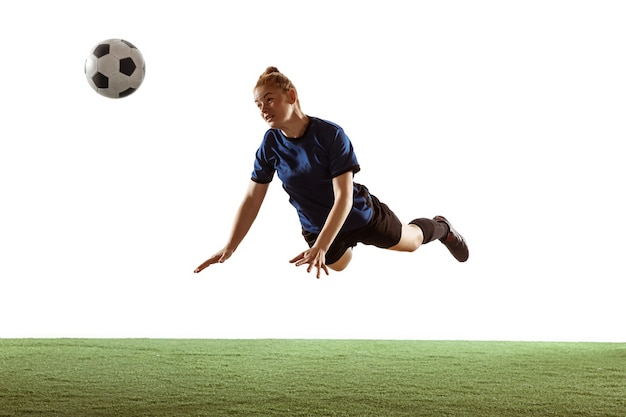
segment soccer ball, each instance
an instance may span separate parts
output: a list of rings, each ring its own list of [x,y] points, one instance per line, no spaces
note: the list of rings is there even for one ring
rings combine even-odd
[[[85,62],[85,73],[88,83],[98,94],[111,98],[121,98],[126,97],[136,91],[142,83],[145,75],[145,63],[141,52],[130,42],[120,39],[111,39],[100,42],[92,49]]]

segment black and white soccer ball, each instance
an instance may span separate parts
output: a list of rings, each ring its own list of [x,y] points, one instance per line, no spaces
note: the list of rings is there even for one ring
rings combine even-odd
[[[126,97],[136,91],[143,82],[145,74],[145,63],[141,52],[131,43],[122,39],[108,39],[97,44],[91,51],[85,62],[85,73],[88,83],[98,94],[111,98],[121,98]]]

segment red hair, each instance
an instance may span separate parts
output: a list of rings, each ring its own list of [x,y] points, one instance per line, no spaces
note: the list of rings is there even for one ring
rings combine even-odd
[[[270,66],[261,74],[255,86],[255,90],[262,87],[275,87],[281,90],[283,93],[288,94],[291,89],[296,93],[296,104],[298,109],[300,109],[300,104],[299,99],[296,88],[289,78],[279,71],[276,67]]]

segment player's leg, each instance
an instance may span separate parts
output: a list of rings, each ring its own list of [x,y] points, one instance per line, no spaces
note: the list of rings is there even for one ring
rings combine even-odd
[[[352,248],[348,248],[339,259],[331,264],[326,265],[335,271],[341,271],[345,269],[348,265],[350,262],[352,258]]]
[[[458,261],[463,262],[467,260],[469,256],[468,248],[464,239],[450,224],[448,220],[442,216],[436,216],[432,219],[422,218],[415,219],[408,224],[403,224],[389,207],[374,196],[370,194],[374,214],[370,224],[359,237],[355,240],[366,244],[397,251],[412,252],[416,250],[422,245],[437,240],[443,243]]]
[[[395,245],[388,248],[390,250],[412,252],[418,249],[420,245],[424,242],[424,234],[421,228],[414,224],[410,224],[406,225],[402,225],[401,236],[399,242]]]
[[[412,221],[407,225],[403,225],[401,237],[397,245],[388,248],[392,250],[413,252],[418,249],[421,245],[436,240],[441,241],[458,261],[463,262],[467,260],[469,256],[468,248],[464,239],[451,225],[445,217],[441,216],[436,216],[432,219],[420,218]]]
[[[445,224],[448,232],[445,236],[439,239],[447,248],[454,257],[460,262],[465,262],[469,257],[469,252],[467,244],[462,235],[456,231],[445,217],[439,215],[432,218],[440,224]]]
[[[421,244],[425,244],[435,240],[441,241],[458,261],[464,262],[469,258],[469,253],[467,245],[463,237],[453,228],[448,220],[442,216],[436,216],[432,219],[421,218],[410,221],[409,227],[414,226],[421,229],[423,238]],[[395,250],[409,250],[413,247],[409,244],[401,247]],[[406,240],[410,243],[410,237],[414,233],[408,233]],[[406,226],[403,230],[403,239],[405,232]],[[400,243],[404,242],[401,239]]]
[[[368,236],[363,236],[361,242],[396,251],[412,252],[418,249],[421,245],[445,236],[448,232],[447,225],[434,220],[422,218],[414,220],[408,224],[403,224],[395,214],[388,206],[373,195],[370,195],[372,205],[374,212],[372,221],[368,230]]]

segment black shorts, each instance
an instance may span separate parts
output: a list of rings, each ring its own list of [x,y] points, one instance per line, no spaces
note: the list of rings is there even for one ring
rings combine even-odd
[[[326,254],[326,264],[331,265],[339,260],[348,249],[357,245],[357,242],[382,248],[388,248],[394,246],[400,241],[402,230],[402,223],[389,207],[385,204],[379,201],[375,196],[370,194],[370,199],[369,203],[373,210],[373,216],[368,225],[360,228],[344,232],[340,232],[336,237]],[[310,248],[314,244],[319,234],[303,231],[302,233]]]

